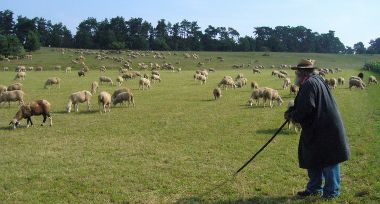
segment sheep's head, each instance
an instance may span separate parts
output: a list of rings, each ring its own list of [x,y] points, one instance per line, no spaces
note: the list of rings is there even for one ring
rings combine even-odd
[[[248,101],[248,105],[252,107],[253,105],[253,99],[251,97]]]
[[[9,124],[9,126],[12,126],[14,130],[15,129],[20,125],[18,124],[20,124],[18,120],[17,119],[13,119]]]
[[[282,98],[279,96],[277,100],[279,106],[281,106],[283,102]]]

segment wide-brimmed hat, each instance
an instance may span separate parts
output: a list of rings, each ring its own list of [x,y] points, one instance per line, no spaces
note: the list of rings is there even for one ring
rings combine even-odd
[[[315,60],[309,59],[303,59],[296,65],[298,66],[292,67],[290,68],[294,70],[299,69],[316,69],[315,65],[314,67]]]

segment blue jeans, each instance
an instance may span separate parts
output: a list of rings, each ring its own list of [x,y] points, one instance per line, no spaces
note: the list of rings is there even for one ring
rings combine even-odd
[[[308,182],[306,190],[313,193],[323,193],[323,197],[329,198],[333,198],[339,196],[340,180],[340,170],[339,163],[334,165],[322,168],[314,169],[307,169],[309,178],[309,182]],[[324,185],[322,188],[322,183],[324,179]]]

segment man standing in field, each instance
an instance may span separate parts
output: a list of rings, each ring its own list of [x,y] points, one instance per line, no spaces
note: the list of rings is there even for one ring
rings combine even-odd
[[[340,170],[339,163],[343,162],[349,159],[349,148],[342,120],[335,101],[328,87],[321,76],[314,73],[314,60],[307,59],[300,62],[296,67],[292,67],[296,73],[296,77],[295,84],[301,87],[295,99],[294,106],[289,108],[284,114],[285,118],[301,124],[302,130],[299,142],[298,152],[299,164],[300,168],[307,169],[309,180],[305,190],[297,193],[298,196],[303,197],[314,195],[320,195],[324,198],[334,198],[339,196],[340,182]],[[324,179],[324,187],[322,185]]]

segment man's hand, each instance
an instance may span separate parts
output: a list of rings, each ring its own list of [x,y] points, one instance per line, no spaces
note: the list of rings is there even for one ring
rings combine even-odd
[[[294,107],[292,106],[293,107],[288,107],[290,108],[286,111],[285,111],[284,115],[284,119],[287,120],[291,120],[292,116],[292,112],[294,111]]]

